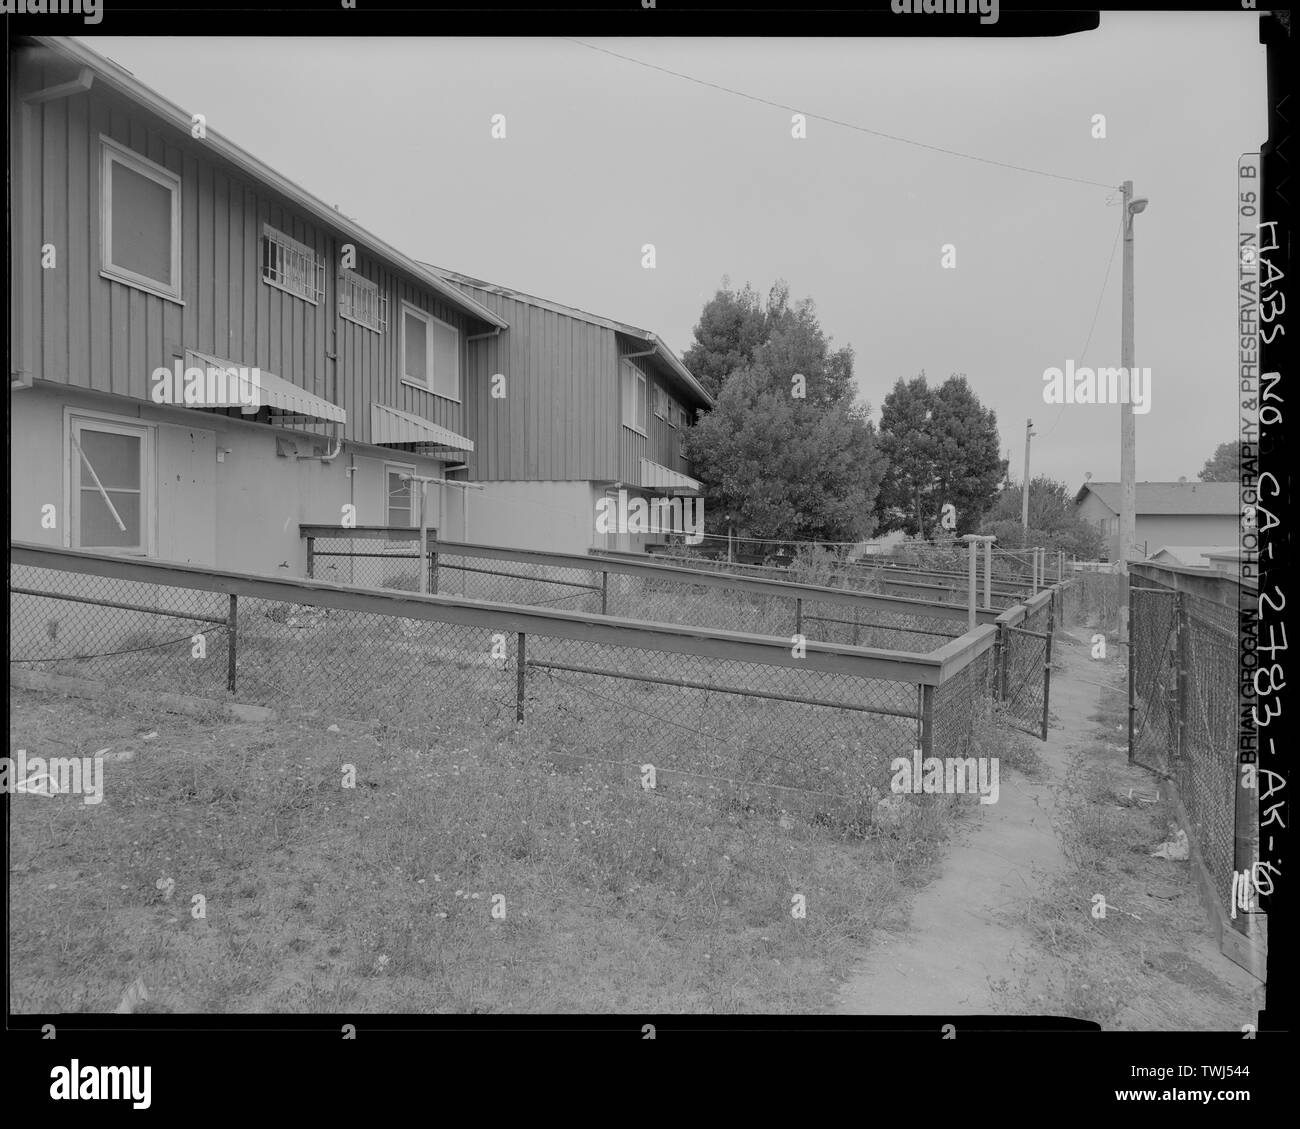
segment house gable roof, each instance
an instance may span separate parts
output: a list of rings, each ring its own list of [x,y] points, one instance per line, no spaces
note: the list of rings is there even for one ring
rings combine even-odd
[[[1137,515],[1160,516],[1223,516],[1236,518],[1240,511],[1240,489],[1236,483],[1202,482],[1137,482],[1135,486],[1136,500],[1135,511]],[[1084,484],[1075,497],[1076,505],[1081,504],[1089,492],[1116,515],[1121,508],[1121,484],[1117,482],[1090,482]]]
[[[680,360],[655,333],[624,323],[597,315],[547,299],[540,298],[499,284],[489,282],[428,263],[422,263],[424,267],[435,272],[453,285],[470,287],[493,293],[611,330],[655,350],[654,358],[697,396],[703,405],[712,408],[714,401]]]

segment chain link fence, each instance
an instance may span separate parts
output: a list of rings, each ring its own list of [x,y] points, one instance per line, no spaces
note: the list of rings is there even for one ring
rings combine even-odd
[[[1171,779],[1190,825],[1187,830],[1235,928],[1245,931],[1244,917],[1230,914],[1233,873],[1251,865],[1256,855],[1257,813],[1238,810],[1257,794],[1238,787],[1237,762],[1239,631],[1236,612],[1239,581],[1223,576],[1198,578],[1190,585],[1177,573],[1144,563],[1130,581],[1131,668],[1129,693],[1130,759]]]
[[[1004,616],[1000,626],[1000,650],[997,696],[1012,724],[1046,739],[1049,725],[1049,714],[1052,637],[1056,624],[1055,605],[1060,589],[1054,589],[1049,596],[1038,596],[1028,604],[1023,615],[1013,612]]]
[[[584,558],[430,540],[426,564],[427,592],[470,599],[613,616],[640,621],[709,627],[742,632],[917,652],[928,652],[961,635],[966,628],[964,608],[955,607],[926,610],[917,606],[933,600],[891,598],[864,603],[851,597],[877,594],[875,581],[864,574],[843,599],[830,592],[801,592],[788,586],[752,584],[758,578],[747,572],[733,585],[695,581],[679,568],[663,567],[659,559],[632,562],[603,557]],[[303,527],[309,544],[307,577],[366,587],[418,591],[419,564],[414,541],[385,542],[383,530],[349,530],[346,537],[330,535],[330,527]],[[786,571],[781,581],[810,584],[819,577],[796,580]]]
[[[722,633],[484,603],[480,606],[280,578],[266,578],[14,545],[10,571],[11,665],[15,670],[93,679],[102,687],[237,700],[290,713],[305,711],[368,719],[418,732],[442,724],[474,731],[525,720],[542,741],[538,751],[555,761],[603,762],[620,772],[639,774],[650,764],[672,786],[702,796],[817,814],[859,826],[889,792],[891,761],[921,747],[940,757],[964,755],[978,718],[987,712],[995,679],[994,632],[985,628],[968,643],[967,664],[942,679],[943,664],[930,653],[962,625],[921,616],[835,626],[858,633],[857,650],[840,650],[812,641],[800,656],[786,634],[737,633],[734,617]],[[924,651],[901,648],[906,636],[924,629]],[[898,648],[868,641],[898,638]]]

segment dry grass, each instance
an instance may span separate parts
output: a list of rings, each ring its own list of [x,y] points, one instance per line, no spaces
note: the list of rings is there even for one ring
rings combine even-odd
[[[155,1011],[646,1012],[811,1012],[825,1005],[876,929],[900,925],[906,887],[921,882],[940,851],[954,801],[917,803],[899,826],[845,825],[826,813],[782,816],[741,799],[673,786],[646,793],[637,783],[547,756],[533,727],[469,729],[451,713],[416,729],[371,721],[330,726],[333,714],[308,713],[263,726],[161,715],[140,695],[94,702],[15,692],[11,742],[62,756],[134,749],[134,759],[107,765],[104,801],[84,806],[76,796],[12,797],[11,955],[14,1011],[110,1011],[126,985],[140,976]],[[806,919],[790,914],[795,895],[806,900]],[[356,766],[355,788],[343,787],[348,764]],[[204,917],[192,913],[196,894],[205,899]]]

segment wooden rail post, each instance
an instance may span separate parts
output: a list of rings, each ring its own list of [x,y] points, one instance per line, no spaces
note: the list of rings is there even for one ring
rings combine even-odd
[[[227,689],[230,693],[234,693],[236,688],[237,646],[238,596],[232,593],[229,597],[229,610],[227,623],[228,649]]]
[[[525,677],[526,661],[526,636],[524,632],[518,632],[517,655],[516,720],[520,724],[524,719]]]

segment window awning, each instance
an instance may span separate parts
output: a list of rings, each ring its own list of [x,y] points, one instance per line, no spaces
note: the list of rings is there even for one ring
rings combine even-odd
[[[261,369],[240,366],[231,361],[193,350],[185,350],[185,368],[199,368],[209,377],[198,400],[191,401],[180,398],[155,402],[175,402],[188,407],[226,409],[238,407],[243,414],[254,414],[258,408],[265,407],[285,415],[342,424],[347,422],[346,410],[280,377]],[[215,379],[209,374],[216,369]],[[183,385],[179,396],[184,397]]]
[[[676,491],[685,491],[698,493],[702,488],[701,482],[648,459],[640,458],[641,479],[640,486],[646,488]]]
[[[385,405],[371,403],[371,442],[377,445],[413,444],[447,449],[453,452],[471,452],[475,449],[471,440],[437,424],[412,414]]]

